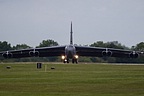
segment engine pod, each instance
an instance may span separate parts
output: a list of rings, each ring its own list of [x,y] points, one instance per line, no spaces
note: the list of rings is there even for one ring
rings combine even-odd
[[[139,54],[134,51],[130,53],[129,56],[131,58],[138,58],[139,56]]]
[[[107,57],[111,57],[112,56],[112,52],[110,51],[103,51],[102,54],[102,56]]]
[[[37,51],[30,51],[29,54],[31,57],[38,57],[39,56],[39,52]]]
[[[8,52],[4,53],[1,55],[5,58],[12,58],[13,56],[13,54]]]

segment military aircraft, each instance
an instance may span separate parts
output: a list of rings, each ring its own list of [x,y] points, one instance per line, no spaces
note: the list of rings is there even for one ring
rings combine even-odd
[[[73,63],[78,63],[78,60],[79,56],[83,56],[98,57],[113,57],[130,58],[138,58],[141,53],[142,55],[142,52],[138,51],[127,50],[119,49],[110,48],[96,47],[92,47],[78,46],[73,44],[73,35],[72,26],[72,22],[71,22],[70,39],[70,43],[69,45],[61,46],[46,47],[36,48],[25,49],[17,50],[11,50],[0,52],[0,55],[4,57],[5,58],[16,58],[33,57],[48,57],[57,56],[61,56],[62,61],[65,63],[69,63],[71,58],[72,62]]]

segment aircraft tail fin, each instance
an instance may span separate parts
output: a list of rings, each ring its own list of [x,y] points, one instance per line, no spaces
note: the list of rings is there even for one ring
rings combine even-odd
[[[73,34],[72,27],[72,23],[71,21],[71,25],[70,38],[70,44],[73,45]]]

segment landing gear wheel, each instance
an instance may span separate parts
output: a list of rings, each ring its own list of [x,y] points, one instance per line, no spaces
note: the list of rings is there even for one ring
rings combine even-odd
[[[75,62],[76,62],[77,65],[78,61],[77,58]]]
[[[63,62],[64,63],[66,63],[65,59]]]
[[[77,59],[72,59],[72,63],[74,64],[75,62],[77,65],[78,61]]]
[[[69,63],[69,59],[67,59],[67,63]]]
[[[73,65],[75,60],[73,59],[72,59],[72,60]]]

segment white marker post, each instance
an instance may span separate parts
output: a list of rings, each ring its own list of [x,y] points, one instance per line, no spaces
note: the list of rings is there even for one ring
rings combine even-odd
[[[47,72],[47,65],[45,65],[45,72]]]

